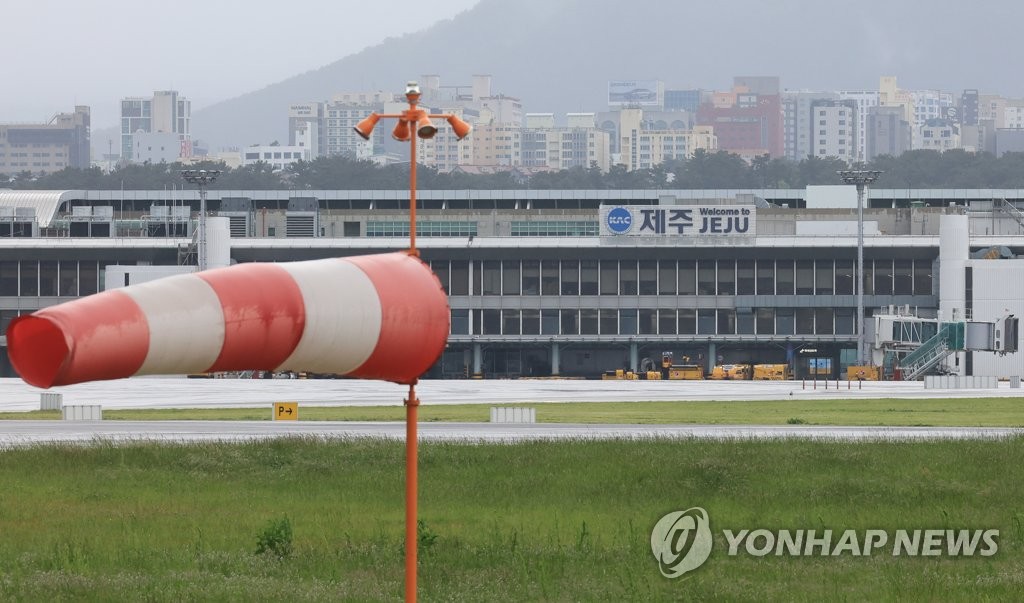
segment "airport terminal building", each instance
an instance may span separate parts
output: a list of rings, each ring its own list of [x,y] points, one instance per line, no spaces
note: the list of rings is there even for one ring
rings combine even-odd
[[[595,378],[611,368],[642,369],[667,351],[708,367],[724,363],[790,363],[797,376],[838,377],[857,361],[857,196],[853,186],[829,186],[792,190],[497,190],[419,191],[417,245],[450,295],[451,334],[446,352],[428,376],[494,378],[556,375]],[[886,362],[895,330],[916,330],[919,340],[945,321],[993,321],[1024,313],[1024,244],[1024,189],[1014,190],[870,189],[863,219],[865,337],[874,364]],[[199,198],[197,191],[0,191],[0,320],[4,331],[12,317],[109,288],[194,269]],[[211,264],[307,260],[405,249],[408,244],[408,191],[209,191]],[[1022,355],[951,350],[934,369],[955,374],[1008,376],[1024,374]],[[0,376],[14,376],[0,336]]]

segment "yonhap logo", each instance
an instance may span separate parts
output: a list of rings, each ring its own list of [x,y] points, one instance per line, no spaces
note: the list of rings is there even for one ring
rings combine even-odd
[[[651,536],[652,551],[658,562],[662,575],[668,578],[676,578],[701,566],[709,557],[712,547],[712,536],[707,513],[703,508],[695,507],[682,511],[676,511],[663,516],[653,528]]]
[[[626,207],[615,207],[608,211],[606,218],[606,223],[609,230],[614,234],[625,234],[631,229],[633,221],[632,213]]]
[[[826,528],[804,529],[723,529],[721,533],[728,550],[721,551],[727,559],[744,555],[758,558],[805,557],[858,557],[867,558],[877,555],[890,555],[894,557],[944,557],[950,559],[974,557],[992,557],[998,553],[1000,531],[996,529],[970,529],[954,528],[932,529],[835,529]],[[702,507],[693,507],[683,511],[674,511],[660,518],[651,531],[651,548],[662,575],[671,579],[697,569],[707,561],[713,547],[713,538],[707,512]]]

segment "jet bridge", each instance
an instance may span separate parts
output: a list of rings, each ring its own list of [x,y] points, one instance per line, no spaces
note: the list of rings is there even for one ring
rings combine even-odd
[[[905,310],[889,308],[889,313],[875,315],[875,332],[874,355],[879,355],[886,378],[915,380],[927,374],[942,371],[941,363],[953,353],[967,351],[987,351],[1002,354],[1017,352],[1018,343],[1018,318],[1011,315],[992,321],[978,321],[970,320],[949,322],[918,317]]]

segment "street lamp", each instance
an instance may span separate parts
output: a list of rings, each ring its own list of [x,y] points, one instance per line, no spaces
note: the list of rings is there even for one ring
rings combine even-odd
[[[381,118],[394,118],[398,121],[391,135],[397,140],[410,143],[410,237],[408,254],[419,256],[416,246],[416,137],[429,140],[438,132],[430,119],[446,119],[458,140],[463,140],[470,132],[471,126],[453,114],[429,114],[418,106],[421,91],[417,82],[411,81],[406,84],[405,94],[410,107],[398,114],[380,114],[373,112],[354,127],[355,132],[365,140],[369,140],[374,128]],[[418,489],[417,411],[420,402],[415,393],[416,379],[409,382],[409,396],[404,401],[406,409],[406,503],[405,532],[405,598],[407,602],[415,602],[417,592],[417,517]]]
[[[180,171],[183,179],[190,183],[198,185],[200,197],[200,208],[198,224],[197,243],[198,271],[203,271],[207,269],[207,256],[206,217],[207,186],[212,183],[221,174],[221,170],[208,170],[189,169]]]
[[[864,245],[864,218],[863,214],[865,198],[865,190],[875,181],[882,172],[877,170],[841,170],[837,172],[845,184],[855,185],[857,191],[858,223],[856,292],[857,298],[857,361],[859,366],[863,366],[865,362],[864,305],[863,299],[864,281],[863,249]]]

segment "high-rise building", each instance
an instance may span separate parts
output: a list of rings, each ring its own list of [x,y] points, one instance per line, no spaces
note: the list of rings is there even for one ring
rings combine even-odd
[[[353,128],[370,113],[403,109],[396,104],[396,95],[391,92],[344,92],[335,94],[330,102],[313,101],[289,105],[288,117],[289,145],[309,148],[309,153],[303,153],[308,161],[323,156],[344,156],[361,159],[366,159],[374,155],[383,143],[383,137],[375,130],[369,141],[362,139]]]
[[[288,126],[289,137],[288,146],[300,146],[310,149],[310,160],[315,159],[321,155],[326,154],[324,136],[324,109],[325,103],[318,102],[291,104],[288,115],[289,119]]]
[[[715,93],[710,103],[703,103],[697,111],[697,125],[712,127],[718,142],[718,148],[750,158],[766,154],[774,158],[783,158],[783,119],[780,95],[751,92],[739,85],[727,93]],[[762,82],[757,82],[760,90],[770,89]]]
[[[1003,122],[1003,129],[1020,129],[1024,128],[1024,99],[1007,99],[1004,109]]]
[[[895,76],[884,76],[880,78],[879,91],[879,105],[886,107],[900,107],[904,113],[904,119],[912,126],[912,139],[911,148],[934,148],[933,144],[924,145],[923,130],[929,121],[940,119],[950,119],[956,116],[949,111],[954,108],[953,94],[934,90],[908,90],[900,89],[897,85],[897,80]]]
[[[857,161],[867,161],[867,151],[866,147],[868,128],[867,119],[870,109],[879,105],[879,92],[875,90],[847,90],[838,92],[839,100],[851,100],[855,102],[857,107]]]
[[[152,97],[126,97],[121,100],[121,155],[123,160],[135,161],[133,137],[137,132],[155,134],[159,133],[176,134],[179,144],[178,157],[190,157],[192,152],[191,115],[191,102],[176,91],[155,91]]]
[[[920,149],[935,150],[941,152],[953,149],[960,148],[961,144],[959,124],[951,120],[937,118],[928,120],[919,130],[921,138]]]
[[[697,111],[702,101],[702,91],[698,89],[690,90],[665,90],[664,97],[664,109],[667,111],[675,111],[684,110],[693,113]]]
[[[473,140],[471,165],[480,166],[516,166],[521,164],[521,145],[522,129],[521,125],[505,124],[491,120],[487,120],[474,125],[471,136]]]
[[[814,101],[825,100],[833,100],[837,98],[836,93],[828,92],[798,91],[787,91],[782,94],[783,118],[783,138],[784,158],[793,161],[799,161],[805,159],[812,154],[812,116],[811,105]]]
[[[59,113],[45,123],[0,124],[0,175],[8,176],[27,171],[34,173],[53,172],[68,168],[90,168],[90,107],[76,105],[74,113]]]
[[[850,162],[856,161],[857,152],[856,102],[852,100],[828,100],[822,99],[810,102],[811,116],[811,155],[819,158],[834,157]]]
[[[521,137],[521,165],[525,167],[545,167],[556,170],[578,167],[586,168],[595,167],[605,172],[610,168],[610,138],[607,132],[597,129],[595,113],[575,113],[567,114],[567,127],[556,127],[553,113],[546,114],[527,114]]]
[[[323,131],[323,154],[329,156],[344,156],[357,159],[366,159],[374,154],[374,147],[382,135],[388,135],[388,131],[379,132],[375,129],[369,140],[365,140],[353,129],[359,122],[376,110],[380,111],[382,106],[374,104],[352,104],[342,101],[336,101],[329,104],[324,108]]]
[[[979,96],[979,122],[986,120],[991,120],[993,129],[1000,129],[1005,127],[1004,122],[1004,116],[1007,99],[999,95],[983,94]]]
[[[935,140],[928,141],[924,140],[924,134],[925,128],[929,128],[935,125],[928,125],[936,120],[951,121],[956,121],[956,111],[952,94],[936,90],[917,90],[908,92],[912,103],[914,131],[913,148],[935,148]]]
[[[697,149],[712,151],[718,150],[719,144],[714,129],[710,126],[696,126],[691,129],[653,129],[645,118],[643,110],[634,108],[621,110],[619,127],[620,137],[619,148],[621,149],[619,161],[627,170],[648,169],[670,160],[691,157]]]
[[[882,155],[898,156],[911,149],[911,125],[905,118],[903,109],[899,107],[885,107],[875,106],[868,109],[867,126],[865,133],[866,143],[866,150],[865,161],[870,161]]]
[[[959,115],[961,124],[965,126],[977,126],[979,122],[979,94],[977,89],[965,89],[960,98]]]
[[[439,127],[433,139],[417,141],[417,154],[420,162],[442,172],[449,172],[460,166],[474,164],[476,133],[476,124],[472,134],[460,142],[451,128],[445,125]],[[442,108],[438,112],[448,114],[454,114],[468,123],[475,124],[479,121],[479,114],[475,111],[458,107]]]

